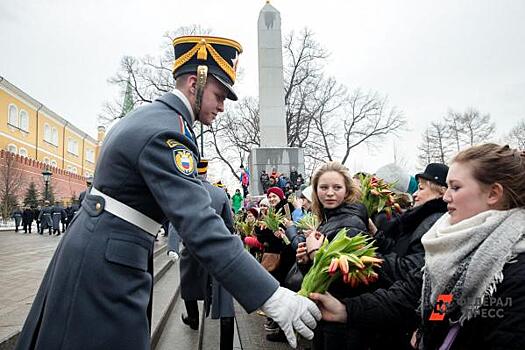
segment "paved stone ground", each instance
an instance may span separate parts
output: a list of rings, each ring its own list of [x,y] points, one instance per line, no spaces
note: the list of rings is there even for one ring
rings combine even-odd
[[[19,331],[26,317],[52,255],[56,248],[61,237],[45,235],[16,233],[12,231],[5,231],[0,233],[0,341]]]
[[[0,343],[20,331],[31,306],[45,272],[55,250],[62,236],[51,236],[47,235],[16,233],[12,231],[2,231],[0,235]],[[158,245],[164,244],[166,239],[160,235]]]
[[[292,348],[288,343],[280,342],[271,342],[266,339],[266,333],[264,329],[264,323],[266,319],[265,317],[259,315],[255,312],[248,314],[244,310],[237,302],[234,302],[235,306],[235,314],[238,332],[242,350],[258,350],[262,349],[273,350],[287,350]],[[311,350],[311,343],[303,338],[299,338],[298,343],[297,350]]]

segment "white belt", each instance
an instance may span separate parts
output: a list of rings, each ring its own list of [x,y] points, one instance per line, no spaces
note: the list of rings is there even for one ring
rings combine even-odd
[[[136,210],[120,202],[92,187],[90,193],[90,194],[102,197],[105,201],[104,209],[108,212],[136,226],[145,231],[151,235],[156,237],[161,225],[147,216]]]

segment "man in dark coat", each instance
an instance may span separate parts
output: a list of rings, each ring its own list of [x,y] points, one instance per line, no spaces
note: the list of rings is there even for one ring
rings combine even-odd
[[[208,193],[196,177],[195,165],[200,155],[191,125],[196,120],[209,126],[223,109],[225,97],[236,99],[232,86],[235,76],[237,57],[241,50],[239,43],[224,38],[186,36],[174,40],[175,55],[174,74],[177,88],[149,104],[134,110],[113,126],[104,141],[98,160],[93,186],[82,202],[82,207],[55,252],[19,337],[17,349],[150,349],[151,299],[153,284],[153,248],[160,224],[167,217],[180,234],[187,248],[249,313],[259,308],[279,322],[286,331],[291,345],[296,346],[295,330],[310,339],[321,313],[313,302],[281,287],[244,248],[239,239],[231,234],[210,206],[211,201]]]
[[[22,215],[22,221],[24,232],[24,233],[28,233],[28,229],[30,234],[31,232],[31,228],[33,220],[33,211],[28,207],[26,207],[23,212]]]

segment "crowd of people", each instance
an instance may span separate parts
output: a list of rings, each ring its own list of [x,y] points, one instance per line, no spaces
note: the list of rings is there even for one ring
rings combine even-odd
[[[472,147],[457,154],[450,165],[430,164],[413,178],[397,166],[376,172],[396,190],[396,213],[386,209],[370,213],[363,195],[365,173],[353,178],[345,166],[334,161],[319,166],[306,188],[302,177],[292,168],[288,178],[274,170],[259,176],[267,197],[253,206],[248,198],[249,175],[243,169],[239,178],[243,191],[231,205],[237,209],[235,230],[244,237],[242,242],[224,222],[234,217],[228,200],[214,201],[211,188],[198,178],[197,164],[201,159],[193,128],[195,120],[209,126],[223,110],[225,99],[238,100],[233,88],[241,45],[234,40],[208,36],[184,36],[173,39],[175,88],[151,103],[133,110],[112,127],[102,145],[92,188],[84,197],[78,213],[54,253],[17,342],[16,349],[149,349],[152,314],[153,260],[155,240],[162,222],[170,222],[182,241],[186,252],[211,278],[221,298],[215,316],[225,320],[223,349],[231,348],[231,309],[227,307],[233,298],[249,313],[256,311],[266,317],[265,332],[269,341],[287,341],[296,348],[298,335],[312,341],[313,349],[525,349],[525,152],[490,143]],[[335,279],[326,293],[295,294],[329,242],[336,242],[343,228],[349,238],[364,234],[373,239],[379,262],[373,279],[355,286]],[[182,322],[195,329],[195,295],[183,293],[188,302]],[[315,214],[319,222],[314,228],[300,229],[297,224],[309,213]]]
[[[323,319],[317,326],[313,340],[313,349],[482,349],[525,349],[525,256],[524,224],[525,220],[525,152],[494,144],[485,144],[467,149],[457,154],[450,166],[433,162],[413,177],[394,163],[382,167],[373,175],[389,182],[403,209],[386,218],[385,210],[370,216],[361,201],[362,187],[358,175],[352,177],[347,168],[338,162],[327,162],[315,171],[309,185],[291,195],[275,185],[266,189],[266,197],[256,205],[241,210],[241,222],[254,222],[251,233],[240,232],[246,247],[283,286],[298,291],[303,277],[311,267],[317,251],[325,240],[331,241],[344,227],[349,237],[362,233],[372,236],[378,257],[382,259],[376,282],[356,287],[337,281],[332,284],[326,294],[311,294],[323,313]],[[309,211],[321,219],[317,231],[297,229],[296,224]],[[271,341],[286,341],[286,337],[275,322],[268,318],[265,324],[266,338]],[[279,229],[273,232],[263,223],[270,207],[284,216]],[[433,321],[432,314],[443,315],[441,321]],[[444,305],[443,295],[451,295]]]
[[[52,206],[49,201],[45,200],[42,206],[25,206],[22,210],[18,205],[12,212],[11,217],[14,221],[15,227],[15,233],[22,229],[24,234],[32,234],[33,222],[36,222],[37,233],[41,235],[47,230],[49,235],[60,236],[61,233],[64,233],[76,213],[79,209],[79,204],[76,202],[64,208],[57,200]]]

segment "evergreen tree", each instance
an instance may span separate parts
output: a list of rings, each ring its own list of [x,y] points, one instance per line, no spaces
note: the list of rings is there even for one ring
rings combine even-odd
[[[52,184],[52,182],[49,182],[48,187],[48,195],[47,199],[52,205],[55,201],[55,197],[54,190]],[[44,186],[41,193],[42,202],[45,201],[45,186]]]
[[[30,182],[29,186],[27,189],[24,199],[24,206],[28,206],[35,207],[38,205],[38,196],[35,184],[34,182]]]

